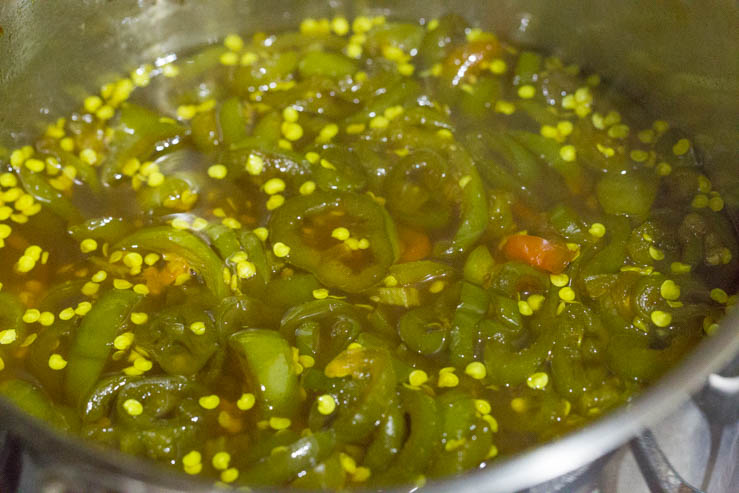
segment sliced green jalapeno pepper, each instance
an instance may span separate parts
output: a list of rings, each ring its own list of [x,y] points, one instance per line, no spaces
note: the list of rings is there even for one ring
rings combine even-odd
[[[295,364],[293,360],[292,351],[286,340],[278,332],[261,329],[248,329],[233,334],[230,338],[230,344],[240,357],[245,376],[252,381],[251,387],[258,396],[262,414],[267,417],[294,418],[300,406],[299,387]]]
[[[119,330],[142,297],[130,290],[111,290],[101,297],[93,306],[92,310],[85,316],[76,332],[70,351],[65,381],[66,395],[70,402],[78,405],[92,388],[102,372],[111,349],[111,344]]]
[[[270,221],[271,237],[273,244],[280,242],[290,248],[288,259],[292,264],[312,272],[323,284],[350,292],[359,292],[378,282],[384,275],[397,256],[397,243],[394,225],[381,206],[367,196],[342,192],[316,192],[310,195],[292,198],[276,211]],[[337,228],[344,228],[350,237],[336,233]],[[346,242],[352,239],[357,242],[357,250],[353,249],[354,245]]]
[[[158,226],[140,230],[125,238],[116,244],[115,249],[140,248],[160,253],[173,253],[183,258],[195,270],[202,276],[206,284],[216,297],[220,299],[226,296],[227,287],[223,280],[223,262],[209,246],[190,232],[179,230],[166,226]]]

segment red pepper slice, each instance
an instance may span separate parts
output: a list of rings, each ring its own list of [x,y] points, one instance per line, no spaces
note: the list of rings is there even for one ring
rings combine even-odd
[[[503,253],[508,259],[522,261],[532,266],[551,273],[561,273],[567,266],[574,256],[574,253],[567,248],[567,246],[560,243],[551,241],[541,237],[522,234],[510,236],[503,247]]]

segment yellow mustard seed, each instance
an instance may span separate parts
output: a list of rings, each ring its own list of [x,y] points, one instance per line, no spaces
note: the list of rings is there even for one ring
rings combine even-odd
[[[17,178],[13,173],[8,172],[0,174],[0,186],[7,188],[17,187],[18,183]]]
[[[299,188],[299,193],[302,195],[308,195],[312,194],[315,190],[316,186],[315,182],[308,180],[301,184]]]
[[[538,311],[542,307],[545,300],[545,296],[538,294],[533,294],[528,297],[527,302],[530,307],[533,311]]]
[[[144,257],[144,263],[148,266],[152,266],[156,264],[159,260],[160,259],[160,255],[155,253],[150,253],[145,256]]]
[[[527,386],[533,389],[539,390],[543,390],[548,384],[549,380],[548,374],[544,372],[538,372],[531,375],[527,378]]]
[[[709,205],[709,198],[704,194],[701,193],[694,196],[691,202],[691,207],[699,209],[704,208]]]
[[[114,279],[113,281],[113,285],[115,289],[123,290],[132,288],[132,283],[127,280],[123,279]]]
[[[477,361],[473,361],[466,365],[465,369],[465,373],[472,378],[476,380],[483,380],[486,376],[486,368],[484,364]]]
[[[58,371],[63,369],[67,366],[67,362],[59,353],[54,353],[50,355],[48,361],[48,365],[50,369]]]
[[[672,321],[672,316],[668,313],[660,310],[656,310],[650,313],[650,317],[651,321],[658,327],[665,327],[669,325]]]
[[[64,309],[58,314],[58,319],[65,321],[72,319],[75,315],[75,313],[74,308],[70,307],[68,307]]]
[[[345,130],[347,134],[353,135],[361,133],[365,130],[366,126],[364,123],[352,123],[347,126]]]
[[[447,388],[456,387],[459,383],[459,378],[454,373],[450,372],[440,372],[437,383],[437,386],[441,388]]]
[[[6,205],[2,206],[0,206],[0,221],[4,221],[10,217],[13,213],[13,209],[12,209]]]
[[[356,473],[357,467],[355,459],[351,456],[343,452],[340,452],[339,457],[340,463],[342,467],[347,473],[352,474]]]
[[[246,169],[248,173],[255,176],[261,174],[264,168],[264,162],[261,156],[251,153],[247,159],[246,165]]]
[[[156,171],[152,173],[147,177],[147,185],[151,187],[159,187],[165,182],[165,177],[160,171]]]
[[[350,233],[348,229],[344,227],[338,227],[334,229],[333,229],[331,233],[331,237],[340,241],[344,241],[350,238]]]
[[[371,119],[369,124],[370,128],[375,129],[381,129],[385,128],[389,125],[389,121],[385,116],[379,115]]]
[[[103,121],[109,120],[114,116],[115,112],[114,108],[107,104],[101,107],[95,112],[95,116],[99,119]]]
[[[683,138],[677,141],[673,146],[672,151],[674,155],[679,156],[686,154],[690,149],[690,140]]]
[[[594,237],[597,238],[601,238],[605,235],[606,231],[606,227],[601,223],[596,222],[591,225],[589,229],[589,233]]]
[[[714,196],[710,198],[708,202],[708,206],[712,211],[717,212],[721,211],[724,207],[724,200],[719,196]]]
[[[577,156],[576,149],[573,145],[565,145],[560,148],[559,154],[562,159],[567,162],[571,162],[575,161]]]
[[[46,167],[44,162],[38,159],[31,158],[25,161],[25,165],[31,172],[38,173],[44,171],[45,167]]]
[[[176,217],[171,221],[171,225],[174,229],[183,231],[186,230],[190,229],[190,224],[187,220],[182,217]]]
[[[352,42],[347,45],[345,49],[346,55],[351,58],[358,59],[362,56],[363,50],[361,44]]]
[[[492,408],[490,404],[489,401],[482,399],[475,399],[474,404],[476,411],[482,415],[488,415],[492,412]]]
[[[17,331],[14,329],[6,329],[4,330],[0,330],[0,345],[7,345],[12,343],[16,341],[17,337]]]
[[[428,381],[428,376],[426,372],[422,370],[415,369],[410,372],[408,378],[410,385],[414,386],[418,386],[422,385]]]
[[[190,329],[194,334],[198,335],[202,335],[205,333],[206,329],[204,322],[200,321],[196,321],[198,322],[194,322],[190,325]]]
[[[182,459],[183,466],[194,466],[201,463],[202,459],[202,456],[200,452],[196,450],[192,450],[185,455]]]
[[[675,274],[686,274],[690,272],[692,268],[690,265],[679,262],[672,262],[670,265],[670,271]]]
[[[143,312],[133,312],[130,316],[131,322],[136,325],[141,325],[145,324],[148,320],[148,314],[147,314]]]
[[[334,33],[340,36],[344,36],[349,32],[350,28],[349,23],[345,17],[341,16],[336,16],[331,21],[331,28]]]
[[[317,398],[317,408],[320,414],[325,415],[330,415],[335,411],[337,404],[335,399],[332,395],[328,394],[323,394]]]
[[[445,289],[446,283],[442,280],[434,280],[429,287],[429,292],[433,294],[435,294],[439,293]],[[358,246],[361,250],[362,248],[361,241],[360,239],[360,243]]]
[[[230,463],[231,457],[229,453],[224,451],[220,451],[215,454],[212,458],[211,462],[213,466],[216,470],[224,470],[228,469]]]
[[[220,403],[220,399],[217,395],[214,394],[206,396],[200,397],[198,401],[200,406],[207,410],[211,410],[217,408]]]
[[[32,309],[28,309],[23,313],[22,319],[25,323],[29,324],[37,322],[39,320],[41,312],[37,309],[33,308]]]
[[[133,285],[133,292],[140,295],[145,296],[149,293],[149,289],[147,285],[145,284],[138,283]]]
[[[34,268],[36,263],[32,257],[26,255],[22,255],[19,259],[16,264],[16,270],[20,273],[25,273],[29,272]]]
[[[221,480],[225,483],[231,483],[237,480],[239,476],[239,471],[235,468],[228,468],[222,472],[220,476]]]
[[[219,58],[220,63],[225,66],[234,66],[238,64],[241,58],[234,52],[228,51],[229,52],[222,53]]]
[[[287,122],[294,123],[298,121],[299,117],[299,112],[294,106],[289,106],[283,109],[282,114],[283,119]]]
[[[34,198],[30,195],[24,194],[19,198],[15,201],[14,206],[17,211],[23,212],[30,208],[34,203]]]
[[[126,400],[122,405],[124,409],[129,415],[133,416],[137,416],[143,414],[143,405],[138,400],[130,398]]]
[[[666,176],[670,175],[672,171],[672,167],[669,163],[665,162],[659,162],[656,167],[655,170],[658,176]]]
[[[284,121],[281,125],[281,131],[283,136],[290,141],[297,141],[303,137],[303,129],[301,125],[294,122]]]
[[[649,246],[648,251],[651,258],[657,261],[663,260],[665,257],[665,255],[663,251],[653,246]]]
[[[308,355],[300,355],[298,358],[298,363],[305,368],[311,368],[316,365],[315,364],[315,360],[312,356]]]
[[[525,399],[520,397],[512,399],[510,405],[513,410],[518,413],[523,413],[528,409],[528,405]]]
[[[14,222],[18,223],[19,224],[24,224],[28,222],[28,218],[26,215],[22,214],[11,214],[10,219]]]
[[[679,299],[681,292],[680,287],[672,280],[668,279],[663,282],[660,287],[660,294],[665,300],[672,301]]]
[[[552,284],[557,287],[562,287],[566,286],[569,282],[569,278],[567,274],[550,274],[549,277]]]
[[[264,242],[268,239],[269,233],[268,229],[264,227],[258,227],[253,230],[253,233],[263,242]]]
[[[8,238],[12,232],[12,227],[6,224],[0,224],[0,239],[4,239],[3,240]]]
[[[517,303],[519,313],[524,316],[529,316],[533,315],[534,310],[533,309],[528,302],[528,301],[523,300],[519,300]]]
[[[286,186],[285,182],[279,178],[271,178],[264,184],[263,188],[266,194],[272,195],[283,192],[285,190]]]
[[[575,300],[576,295],[573,289],[569,287],[563,287],[559,290],[558,294],[560,298],[564,301],[568,301],[570,302]]]
[[[409,62],[405,62],[403,63],[398,64],[398,72],[402,75],[408,77],[410,77],[415,71],[415,66]]]
[[[556,127],[549,125],[543,125],[540,129],[540,135],[547,138],[558,140],[560,140],[560,133]]]
[[[368,467],[364,466],[358,466],[352,476],[352,480],[355,482],[364,482],[368,480],[371,476],[371,471]]]
[[[208,176],[214,179],[223,179],[228,175],[228,170],[225,165],[219,164],[214,164],[209,167],[207,171]]]
[[[92,149],[88,148],[82,150],[79,154],[79,158],[84,162],[90,165],[94,165],[98,162],[98,158],[97,153]]]
[[[129,252],[124,255],[123,260],[124,265],[130,268],[136,267],[140,267],[143,262],[143,257],[139,253],[135,252]],[[104,276],[102,280],[106,279]],[[103,272],[105,271],[100,271]]]
[[[318,288],[314,290],[313,289],[312,294],[315,299],[325,299],[329,296],[329,292],[327,289],[323,288]]]
[[[227,218],[222,219],[221,223],[231,229],[240,229],[242,226],[240,222],[234,218],[230,217],[225,217]]]
[[[85,110],[89,113],[94,114],[103,104],[103,100],[99,96],[95,95],[91,95],[86,98],[83,102],[83,106]]]
[[[289,428],[291,424],[291,420],[289,418],[275,417],[271,417],[269,420],[269,425],[272,429],[277,430],[281,430]]]
[[[493,416],[489,414],[485,414],[482,418],[489,426],[491,431],[494,433],[498,433],[499,426],[497,421]]]
[[[237,274],[240,279],[248,279],[256,275],[256,268],[254,263],[244,260],[246,261],[241,261],[237,263]]]
[[[529,99],[533,98],[536,94],[536,87],[527,84],[519,87],[517,93],[520,98],[525,99]]]
[[[245,411],[250,410],[255,404],[255,396],[251,393],[243,393],[237,401],[237,406],[240,410]]]
[[[21,167],[27,158],[24,155],[23,151],[21,149],[17,149],[12,151],[10,157],[10,162],[13,167],[17,169]]]
[[[502,114],[507,115],[512,115],[515,111],[515,105],[510,102],[502,100],[498,100],[495,104],[495,111]]]
[[[224,39],[223,43],[225,47],[232,51],[239,51],[244,47],[244,42],[242,38],[237,34],[231,34],[227,35]]]
[[[276,195],[271,195],[268,199],[266,203],[266,208],[271,211],[276,209],[280,207],[284,204],[285,200],[285,196],[278,194],[274,194]]]
[[[32,258],[35,262],[38,262],[42,254],[43,250],[37,245],[31,245],[25,249],[24,254],[25,255]]]
[[[41,313],[38,322],[39,323],[44,326],[51,326],[54,322],[56,317],[53,313],[46,311],[42,312]]]
[[[133,365],[134,368],[142,373],[149,371],[153,366],[152,362],[142,357],[134,360]]]
[[[507,70],[507,65],[505,61],[499,58],[496,58],[490,61],[489,70],[494,74],[499,75],[504,74]]]
[[[119,335],[114,339],[113,344],[116,349],[123,351],[129,348],[132,344],[134,340],[134,333],[129,331],[130,332],[125,332]]]
[[[369,17],[363,16],[359,16],[354,19],[352,24],[352,28],[353,32],[358,33],[365,33],[369,31],[373,26],[373,21]]]
[[[713,288],[710,292],[711,299],[721,304],[726,304],[728,301],[728,295],[723,289],[719,288]]]
[[[497,446],[493,444],[490,448],[486,456],[486,460],[489,460],[497,456],[499,452]]]

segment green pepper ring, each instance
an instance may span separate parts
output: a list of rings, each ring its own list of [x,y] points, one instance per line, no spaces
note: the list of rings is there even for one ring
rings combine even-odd
[[[289,262],[298,267],[312,272],[324,285],[352,293],[359,292],[375,284],[384,277],[389,266],[393,264],[398,257],[397,234],[395,227],[386,210],[369,196],[345,192],[316,192],[309,195],[291,198],[273,214],[270,220],[270,235],[273,243],[281,242],[290,247]],[[343,244],[332,241],[325,249],[307,245],[300,229],[306,218],[327,214],[341,209],[355,223],[350,234],[370,240],[366,255],[371,255],[371,262],[357,271],[342,260],[339,249],[344,248]]]

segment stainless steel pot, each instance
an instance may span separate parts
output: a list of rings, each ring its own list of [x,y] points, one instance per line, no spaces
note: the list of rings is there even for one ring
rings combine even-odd
[[[18,143],[29,141],[47,122],[76,108],[83,97],[124,69],[216,40],[228,33],[292,26],[303,17],[342,14],[349,16],[367,12],[404,17],[435,17],[451,9],[513,41],[541,47],[597,71],[659,115],[672,121],[694,135],[712,180],[721,191],[734,220],[739,209],[739,174],[736,161],[739,147],[739,9],[733,0],[591,1],[504,0],[412,1],[273,0],[269,3],[245,0],[58,0],[51,2],[28,0],[4,0],[0,5],[0,157]],[[455,479],[428,485],[427,491],[500,492],[523,489],[557,477],[601,457],[671,411],[705,383],[710,373],[726,365],[739,351],[739,314],[733,313],[725,318],[719,331],[632,404],[568,436]],[[41,482],[54,491],[53,484],[68,485],[72,491],[90,484],[124,491],[205,491],[210,487],[135,458],[91,446],[71,437],[61,436],[0,400],[0,427],[21,441],[40,469]]]

